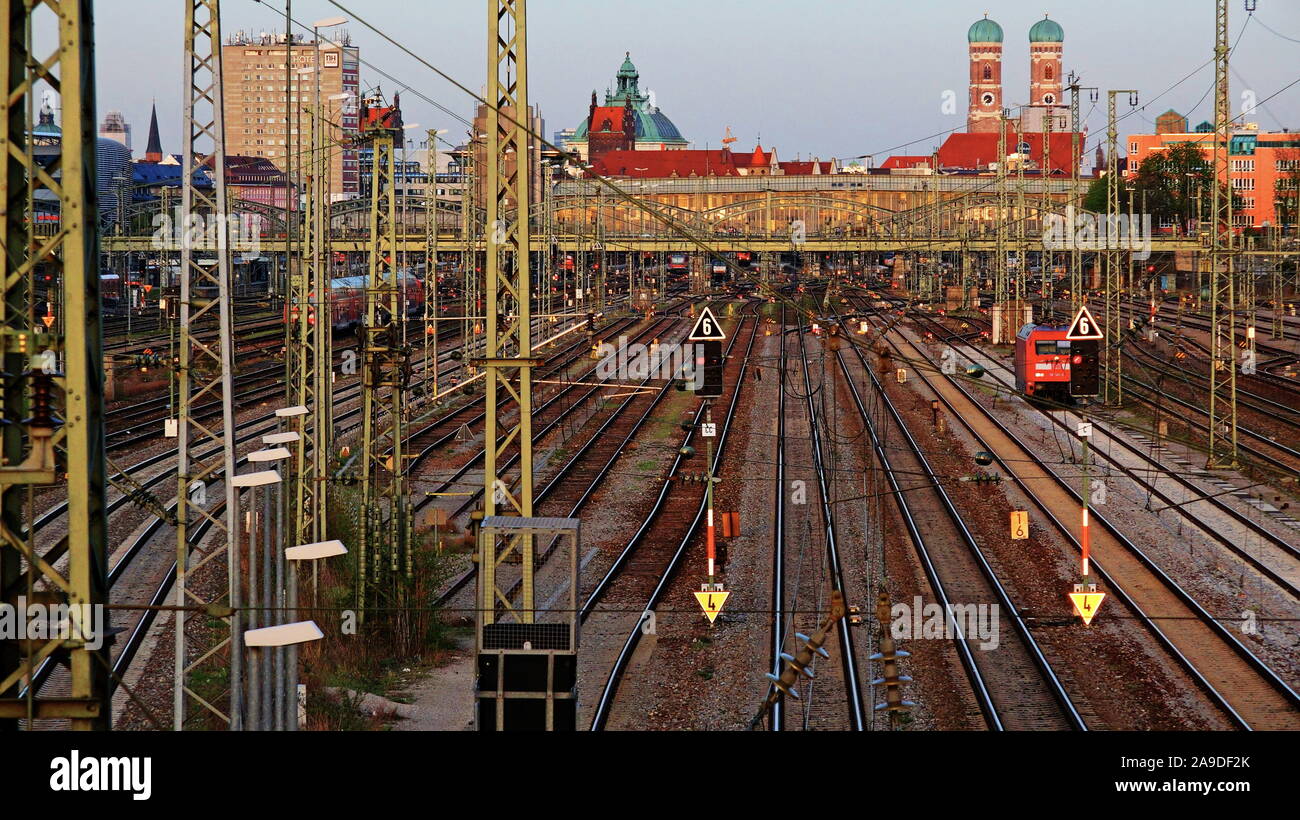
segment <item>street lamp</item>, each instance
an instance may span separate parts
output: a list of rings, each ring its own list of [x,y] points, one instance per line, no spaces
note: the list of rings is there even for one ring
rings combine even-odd
[[[278,650],[287,649],[293,652],[299,644],[322,639],[324,634],[314,621],[309,620],[244,631],[244,641],[251,654],[253,664],[257,664],[261,659],[262,650],[268,647]],[[284,698],[287,708],[278,714],[282,726],[287,726],[292,730],[297,728],[297,719],[287,720],[285,713],[294,707],[290,703],[290,698]],[[272,728],[255,722],[251,728],[256,730]]]
[[[284,550],[284,557],[294,565],[288,576],[288,610],[291,617],[298,617],[298,609],[299,603],[296,564],[301,561],[311,561],[314,575],[317,560],[348,553],[341,541],[333,540],[323,542],[293,546]],[[299,727],[299,717],[297,713],[304,701],[299,695],[297,649],[296,643],[288,648],[287,675],[284,681],[285,689],[285,725],[287,730],[294,731]],[[315,605],[315,594],[313,590],[313,608]]]

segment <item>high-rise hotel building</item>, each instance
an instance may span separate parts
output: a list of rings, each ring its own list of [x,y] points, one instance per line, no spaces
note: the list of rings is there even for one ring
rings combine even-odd
[[[359,88],[359,54],[346,35],[339,38],[338,45],[323,38],[318,44],[296,36],[290,45],[282,35],[250,35],[238,31],[222,47],[225,101],[226,154],[266,158],[284,171],[290,154],[298,151],[298,166],[309,156],[307,110],[317,102],[315,80],[320,77],[319,101],[326,117],[334,124],[327,132],[335,139],[356,132]],[[358,196],[361,187],[356,149],[329,148],[331,160],[330,193],[334,201]],[[290,58],[288,97],[286,101],[286,55]],[[319,71],[300,73],[300,69],[316,68],[319,56]],[[329,99],[345,93],[352,96],[348,99]]]

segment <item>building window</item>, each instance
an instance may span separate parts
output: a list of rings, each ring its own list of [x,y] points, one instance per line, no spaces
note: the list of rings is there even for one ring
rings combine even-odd
[[[992,79],[992,75],[991,66],[985,65],[983,69],[983,80],[988,81]]]
[[[1137,154],[1139,150],[1138,143],[1135,141],[1130,142],[1129,151],[1130,154]]]
[[[1275,170],[1279,172],[1288,172],[1300,169],[1300,159],[1280,159],[1275,161]]]
[[[1232,178],[1232,187],[1237,190],[1255,190],[1255,182],[1254,178]]]
[[[1044,75],[1044,79],[1050,81],[1054,79],[1054,70],[1051,64],[1045,66]]]
[[[1239,172],[1253,173],[1255,169],[1253,160],[1234,159],[1232,162],[1232,172]]]

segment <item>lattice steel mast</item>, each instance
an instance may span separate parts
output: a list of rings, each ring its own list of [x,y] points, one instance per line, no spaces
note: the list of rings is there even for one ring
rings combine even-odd
[[[1071,178],[1072,182],[1070,204],[1075,204],[1080,180],[1080,144],[1081,140],[1080,123],[1081,115],[1080,92],[1085,90],[1090,92],[1090,100],[1096,102],[1098,90],[1096,87],[1081,87],[1076,76],[1072,72],[1069,79],[1071,130]],[[1070,274],[1071,316],[1077,315],[1079,309],[1083,303],[1084,293],[1084,285],[1081,248],[1075,238],[1076,225],[1066,224],[1066,236],[1070,238]]]
[[[219,0],[187,0],[185,18],[186,91],[184,108],[182,213],[190,220],[200,216],[209,221],[208,236],[216,236],[216,247],[195,248],[195,242],[183,241],[181,252],[179,327],[177,566],[175,602],[180,607],[226,604],[230,635],[190,661],[184,608],[176,610],[174,682],[174,727],[184,729],[187,695],[236,729],[241,728],[243,663],[241,658],[240,567],[230,546],[238,542],[238,504],[232,481],[235,467],[230,294],[230,255],[228,242]],[[217,705],[200,698],[187,684],[189,674],[200,664],[217,662],[228,645],[231,701],[227,715]],[[218,571],[225,563],[226,587],[211,600],[189,586],[189,577],[205,566]],[[211,526],[201,558],[191,566],[189,540],[202,524]],[[215,401],[221,404],[220,422],[216,425],[193,416],[191,407]],[[210,164],[213,184],[210,192],[194,185],[195,176]],[[216,481],[223,490],[216,499],[206,486]],[[215,338],[197,338],[200,332],[216,331]]]
[[[1215,45],[1215,140],[1211,216],[1212,243],[1210,281],[1211,358],[1208,407],[1209,431],[1209,452],[1207,462],[1208,468],[1236,468],[1238,459],[1235,348],[1234,234],[1231,179],[1229,159],[1230,126],[1229,85],[1229,45],[1227,0],[1216,0]]]
[[[0,477],[0,599],[11,604],[19,597],[42,596],[70,605],[71,640],[34,640],[23,655],[17,640],[0,641],[0,731],[14,728],[18,718],[68,718],[72,729],[108,729],[111,720],[106,649],[90,650],[85,639],[94,639],[90,608],[107,602],[105,485],[95,148],[95,81],[90,0],[65,0],[43,4],[54,14],[39,15],[30,2],[4,0],[0,31],[5,47],[0,53],[7,92],[0,99],[6,147],[0,189],[5,209],[3,298],[0,302],[0,330],[3,340],[0,398],[6,423],[0,429],[4,460]],[[68,535],[42,552],[38,552],[28,499],[32,485],[55,485],[61,465],[66,471]],[[59,153],[50,163],[38,162],[33,147],[35,96],[42,82],[62,96],[62,139]],[[67,694],[17,697],[20,684],[42,662],[65,650],[72,683]],[[63,308],[72,319],[47,328],[37,314],[32,287],[38,265],[49,271],[62,291]],[[53,195],[59,205],[59,229],[51,236],[38,236],[33,200],[41,188]],[[38,54],[32,32],[57,26],[57,44]],[[55,569],[66,554],[66,566]]]
[[[316,414],[323,402],[319,402],[317,371],[319,365],[318,340],[313,328],[323,319],[317,306],[319,299],[319,250],[322,243],[317,217],[320,206],[317,196],[318,177],[315,149],[315,136],[319,129],[314,109],[307,109],[308,116],[297,119],[307,127],[310,150],[308,162],[297,162],[307,172],[298,174],[305,187],[303,219],[304,233],[304,249],[297,267],[291,275],[291,297],[287,332],[291,338],[286,353],[292,374],[289,390],[288,405],[301,405],[308,411],[301,422],[296,452],[296,474],[299,478],[294,489],[294,544],[314,543],[322,539],[316,537],[316,521],[320,505],[315,475],[319,452],[318,434],[321,428]],[[289,155],[300,154],[302,142],[299,138]]]
[[[1044,113],[1041,136],[1042,144],[1040,173],[1039,175],[1042,186],[1038,217],[1040,234],[1045,232],[1048,226],[1048,220],[1053,208],[1051,192],[1051,138],[1054,128],[1054,107],[1048,107]],[[1037,321],[1050,322],[1052,315],[1052,297],[1054,290],[1054,275],[1053,254],[1051,248],[1045,245],[1040,254],[1040,293],[1042,297],[1042,305]]]
[[[521,0],[488,0],[489,48],[487,101],[486,194],[487,345],[483,362],[486,369],[486,423],[484,481],[484,516],[502,515],[533,516],[533,481],[531,371],[532,363],[530,279],[531,226],[529,220],[531,163],[529,139],[525,126],[529,118],[525,3]],[[494,624],[497,605],[515,609],[498,580],[498,570],[503,561],[518,562],[520,586],[516,616],[521,623],[533,623],[533,538],[525,534],[502,539],[479,538],[479,623]],[[502,471],[511,451],[517,451],[519,470],[516,481]]]
[[[401,578],[409,579],[414,573],[409,545],[409,513],[406,493],[404,443],[406,422],[404,404],[409,378],[408,352],[402,340],[405,312],[396,265],[396,198],[394,148],[403,128],[396,98],[393,106],[361,109],[361,138],[373,147],[371,190],[369,268],[366,290],[366,312],[361,336],[363,376],[363,416],[361,466],[361,524],[358,528],[357,606],[362,607],[401,602]]]
[[[1116,95],[1129,93],[1131,106],[1136,104],[1136,90],[1108,90],[1107,151],[1108,158],[1106,179],[1107,201],[1104,257],[1106,261],[1105,304],[1103,355],[1104,400],[1106,404],[1117,405],[1123,402],[1122,322],[1121,317],[1124,287],[1120,226],[1121,215],[1119,195],[1121,184],[1117,158],[1119,148],[1116,109]]]
[[[331,124],[317,104],[313,131],[313,181],[311,194],[315,204],[314,213],[316,242],[310,248],[309,296],[316,306],[312,334],[314,356],[312,405],[307,405],[313,417],[311,493],[314,506],[309,509],[311,522],[310,539],[306,530],[300,532],[299,544],[320,542],[327,539],[330,456],[333,446],[333,307],[331,301],[331,282],[332,256],[330,248],[330,176],[331,168],[330,153],[337,144],[325,131]],[[320,81],[318,76],[315,84],[319,104]]]
[[[1007,224],[1008,201],[1006,157],[1007,156],[1006,129],[1009,121],[1004,111],[999,114],[998,157],[996,182],[997,186],[997,203],[994,270],[993,344],[1005,343],[1008,336],[1006,325],[1008,320]],[[1009,336],[1014,339],[1014,329]]]
[[[426,190],[425,208],[426,258],[424,286],[424,389],[427,400],[431,403],[438,391],[437,333],[439,313],[438,302],[438,266],[439,244],[438,227],[439,199],[437,192],[437,129],[427,129],[428,160],[432,179]]]

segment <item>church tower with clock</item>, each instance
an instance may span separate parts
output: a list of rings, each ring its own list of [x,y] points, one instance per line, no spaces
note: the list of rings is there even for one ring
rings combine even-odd
[[[996,132],[1002,111],[1002,65],[1003,31],[999,24],[985,16],[973,24],[968,31],[969,55],[970,63],[969,102],[967,131],[971,133]]]

